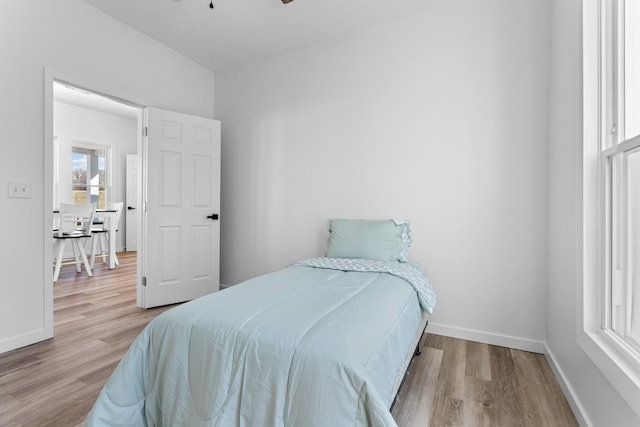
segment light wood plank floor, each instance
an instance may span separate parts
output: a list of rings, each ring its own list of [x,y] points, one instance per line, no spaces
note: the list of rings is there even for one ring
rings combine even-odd
[[[63,267],[58,281],[54,285],[54,339],[0,355],[0,426],[73,426],[79,424],[87,414],[106,380],[135,337],[150,320],[167,308],[144,310],[136,307],[136,253],[119,253],[120,266],[113,270],[108,270],[108,263],[96,263],[93,277],[89,278],[84,271],[77,275],[73,266]]]
[[[414,358],[407,377],[398,394],[397,401],[392,412],[399,426],[503,426],[560,427],[579,426],[572,411],[543,355],[435,335],[426,333],[421,342],[422,353]]]
[[[63,268],[59,280],[54,286],[55,308],[55,339],[0,355],[0,426],[76,426],[84,419],[105,382],[137,334],[155,316],[169,307],[143,311],[135,306],[136,291],[135,286],[136,262],[135,253],[123,253],[119,255],[121,265],[110,272],[104,264],[96,265],[93,278],[87,278],[86,273],[76,274],[72,267]],[[550,369],[542,355],[427,334],[421,342],[422,354],[415,358],[404,385],[401,389],[393,413],[400,427],[435,426],[577,426],[576,421]]]

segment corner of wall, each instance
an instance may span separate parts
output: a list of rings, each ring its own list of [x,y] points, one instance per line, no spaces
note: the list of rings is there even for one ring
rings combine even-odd
[[[580,426],[593,426],[593,423],[591,422],[578,397],[558,363],[556,363],[556,359],[549,347],[545,343],[544,348],[544,354],[547,361],[553,372],[555,377],[559,384]]]
[[[502,347],[506,347],[529,352],[533,352],[541,354],[545,352],[545,345],[543,342],[506,335],[487,332],[451,326],[430,322],[427,328],[429,333],[455,338],[498,346]]]

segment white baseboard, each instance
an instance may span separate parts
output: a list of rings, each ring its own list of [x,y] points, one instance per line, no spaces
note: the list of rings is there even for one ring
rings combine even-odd
[[[545,346],[544,342],[520,338],[512,336],[492,333],[463,328],[455,327],[429,322],[427,329],[427,333],[431,333],[444,336],[461,339],[520,350],[538,353],[542,354],[545,353]]]
[[[587,416],[580,401],[576,398],[576,394],[571,386],[563,372],[559,367],[553,354],[549,349],[544,342],[531,340],[505,335],[491,333],[463,328],[455,327],[429,322],[426,332],[444,336],[478,342],[521,350],[544,354],[546,359],[550,366],[580,426],[587,427],[592,427],[593,425]]]
[[[45,329],[40,329],[38,330],[32,331],[24,334],[6,339],[0,341],[0,354],[16,349],[30,345],[47,339],[52,338],[52,334],[48,333]]]
[[[594,426],[586,414],[580,401],[576,398],[576,394],[568,381],[567,382],[564,373],[557,363],[553,354],[545,344],[545,350],[544,355],[554,374],[580,426],[587,427]]]

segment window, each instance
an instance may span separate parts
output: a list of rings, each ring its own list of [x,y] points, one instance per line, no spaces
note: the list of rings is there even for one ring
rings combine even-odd
[[[602,87],[605,117],[600,154],[601,172],[600,199],[604,207],[603,224],[605,249],[602,253],[605,290],[603,329],[612,331],[633,353],[640,357],[640,55],[640,2],[609,0],[606,5],[604,28],[604,70]]]
[[[640,399],[640,1],[634,0],[583,1],[584,164],[584,275],[582,329],[578,335],[578,341],[586,352],[639,416],[640,408],[637,404]]]
[[[106,161],[105,148],[95,149],[73,146],[71,153],[72,158],[71,184],[72,189],[73,203],[95,203],[98,208],[105,208],[106,204]]]

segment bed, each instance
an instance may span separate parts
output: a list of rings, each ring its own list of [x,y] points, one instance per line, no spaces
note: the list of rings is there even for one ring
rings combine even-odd
[[[136,339],[104,387],[85,421],[84,426],[341,426],[396,426],[389,410],[435,302],[435,296],[420,266],[407,261],[405,254],[369,253],[372,244],[393,246],[380,229],[380,220],[330,220],[329,248],[325,257],[308,259],[179,306],[156,317]],[[393,241],[405,251],[410,243],[409,224],[386,220],[383,226],[398,232]],[[342,241],[346,236],[338,230],[348,231],[345,241],[359,240],[355,246],[346,249]],[[367,240],[373,229],[374,243]]]

